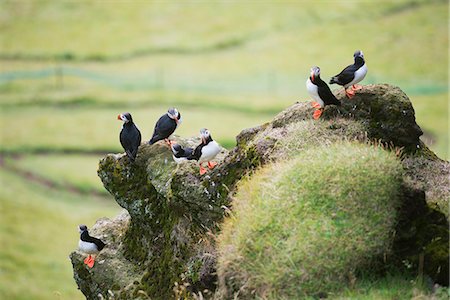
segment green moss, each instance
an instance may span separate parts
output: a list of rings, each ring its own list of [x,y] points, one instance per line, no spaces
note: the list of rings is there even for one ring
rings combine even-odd
[[[315,148],[304,152],[292,161],[264,168],[240,186],[233,208],[234,215],[226,221],[219,239],[219,276],[224,288],[228,289],[228,298],[239,290],[239,296],[245,298],[251,295],[268,295],[272,298],[297,298],[342,288],[356,271],[380,262],[383,255],[388,252],[391,244],[401,184],[401,167],[394,157],[383,150],[361,145],[340,144],[325,148]]]
[[[196,283],[200,280],[200,270],[202,266],[202,261],[200,260],[192,260],[187,266],[186,278],[191,282],[195,284]]]

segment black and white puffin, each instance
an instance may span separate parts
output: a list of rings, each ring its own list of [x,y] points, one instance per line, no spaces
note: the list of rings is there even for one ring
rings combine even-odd
[[[155,126],[153,135],[149,142],[150,145],[164,139],[170,146],[172,142],[167,139],[177,128],[177,127],[181,122],[181,115],[176,108],[170,108],[167,113],[160,117]]]
[[[364,79],[368,71],[367,66],[364,59],[364,55],[362,51],[358,50],[354,52],[354,64],[348,66],[344,69],[337,75],[332,77],[329,83],[332,84],[336,83],[344,87],[346,94],[348,98],[352,98],[355,94],[355,90],[360,90],[362,87],[356,84]],[[351,86],[350,90],[346,89]]]
[[[174,144],[174,142],[171,146],[172,151],[173,155],[173,158],[176,163],[181,163],[181,162],[194,159],[192,156],[194,149],[189,147],[184,148],[179,144]]]
[[[130,160],[134,163],[138,150],[139,145],[140,147],[141,141],[141,134],[139,130],[133,121],[131,114],[127,112],[128,113],[119,114],[117,119],[123,121],[122,129],[119,136],[120,142]]]
[[[306,86],[310,96],[316,101],[311,104],[316,110],[313,115],[313,119],[317,119],[321,116],[325,106],[328,105],[341,105],[340,101],[334,96],[329,87],[320,77],[320,68],[315,66],[311,68],[310,76],[306,82]]]
[[[80,238],[79,243],[79,249],[83,252],[89,255],[83,262],[90,268],[94,267],[95,259],[98,254],[106,245],[100,239],[90,236],[86,225],[79,225]]]
[[[210,133],[208,129],[204,128],[200,130],[201,142],[195,149],[191,157],[192,158],[198,161],[200,168],[200,175],[206,174],[206,169],[201,165],[206,161],[209,169],[213,169],[218,163],[212,161],[215,157],[221,150],[221,148],[217,142],[213,140]]]

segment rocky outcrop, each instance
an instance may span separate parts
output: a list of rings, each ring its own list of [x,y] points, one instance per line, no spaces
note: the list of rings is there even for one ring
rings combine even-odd
[[[448,243],[448,220],[425,203],[425,193],[429,193],[430,184],[423,184],[422,169],[413,164],[420,159],[421,164],[438,164],[444,171],[438,176],[444,176],[450,165],[436,157],[420,139],[422,131],[415,121],[414,110],[408,98],[399,88],[387,85],[370,85],[365,87],[351,100],[346,99],[343,92],[336,93],[343,105],[339,107],[327,107],[320,121],[312,121],[313,108],[307,103],[296,103],[276,116],[273,121],[254,128],[243,130],[237,137],[237,146],[229,152],[223,149],[217,159],[219,166],[200,177],[196,162],[188,162],[178,165],[173,162],[169,148],[161,143],[140,146],[135,164],[130,163],[126,156],[110,154],[100,160],[98,174],[105,187],[114,197],[118,204],[127,211],[114,220],[99,220],[91,232],[101,237],[109,244],[100,255],[94,268],[88,269],[83,263],[83,256],[78,252],[72,252],[71,257],[74,270],[74,277],[80,289],[88,299],[98,299],[99,294],[106,298],[114,294],[114,299],[162,299],[181,298],[206,289],[212,291],[216,288],[214,237],[218,230],[218,226],[231,207],[233,191],[238,180],[258,166],[278,159],[288,159],[304,149],[341,140],[354,140],[380,143],[388,150],[396,151],[404,162],[408,162],[405,178],[404,213],[400,213],[398,238],[394,247],[396,251],[392,263],[408,260],[415,268],[422,253],[429,262],[426,272],[436,281],[448,280],[448,250],[442,250],[443,243]],[[179,143],[192,146],[198,143],[198,139],[176,139]],[[450,192],[444,188],[437,197],[448,197]],[[434,228],[433,235],[427,228]],[[418,210],[410,210],[413,205]]]

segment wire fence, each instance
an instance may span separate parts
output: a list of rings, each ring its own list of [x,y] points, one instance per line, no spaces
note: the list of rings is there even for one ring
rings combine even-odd
[[[291,95],[304,90],[303,80],[307,79],[282,74],[272,71],[263,72],[256,76],[235,79],[215,77],[193,77],[185,75],[173,74],[168,70],[159,68],[137,75],[126,75],[106,73],[76,67],[59,65],[54,67],[35,70],[21,70],[4,72],[0,72],[0,85],[23,80],[37,80],[53,78],[56,86],[63,87],[66,79],[73,78],[84,80],[101,85],[124,90],[147,90],[151,89],[181,91],[190,91],[210,93],[233,94],[258,94],[265,93],[269,95]],[[408,95],[428,95],[448,93],[448,84],[399,83],[395,82],[392,84],[399,85]],[[382,82],[372,75],[368,75],[363,82],[367,84]]]

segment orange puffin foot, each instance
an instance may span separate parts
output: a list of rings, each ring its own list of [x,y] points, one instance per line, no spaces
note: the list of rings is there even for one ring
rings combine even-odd
[[[87,266],[88,264],[91,260],[92,259],[90,254],[89,256],[85,258],[84,262]]]
[[[363,89],[362,88],[362,86],[357,84],[353,85],[352,86],[352,90],[355,91]]]
[[[317,120],[318,119],[319,119],[323,112],[323,109],[319,109],[315,111],[313,115],[313,119]]]
[[[213,169],[217,164],[216,162],[208,162],[208,167],[209,169]]]
[[[170,148],[172,146],[172,142],[173,144],[174,142],[166,138],[165,141],[168,145]]]
[[[313,102],[311,103],[312,107],[313,107],[317,109],[320,109],[321,107],[321,105],[317,102]]]
[[[205,174],[207,170],[200,165],[200,175],[204,175]]]
[[[88,261],[87,265],[90,269],[91,268],[93,267],[95,262],[95,258],[91,256],[89,257],[92,258]]]
[[[345,90],[346,96],[350,99],[354,97],[355,95],[355,94],[354,90],[352,90],[348,89],[350,90]]]

